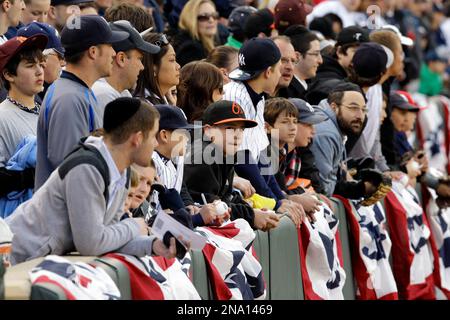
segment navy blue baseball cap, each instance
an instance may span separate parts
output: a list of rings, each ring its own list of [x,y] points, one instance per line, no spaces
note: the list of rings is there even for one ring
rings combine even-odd
[[[298,112],[298,122],[314,125],[322,122],[328,119],[329,117],[318,109],[313,107],[307,102],[301,99],[297,98],[290,98],[289,101],[297,108]]]
[[[113,31],[106,20],[102,17],[97,15],[85,15],[76,18],[79,19],[79,25],[71,26],[65,26],[61,33],[61,42],[66,51],[66,54],[73,54],[82,52],[86,50],[90,47],[102,44],[113,44],[124,40],[129,37],[129,33],[122,31]]]
[[[157,109],[160,115],[159,126],[160,131],[163,129],[170,130],[182,129],[191,130],[196,128],[200,128],[200,126],[196,126],[188,123],[185,115],[181,109],[177,106],[165,105],[155,105],[154,107]]]
[[[52,26],[48,24],[39,22],[31,22],[31,23],[21,28],[17,32],[17,36],[29,37],[33,36],[37,34],[42,34],[47,36],[48,40],[47,44],[46,49],[53,49],[59,53],[59,54],[64,55],[65,50],[62,46],[59,36],[56,29]]]
[[[229,29],[231,33],[242,33],[244,32],[245,24],[248,18],[252,13],[257,12],[257,8],[250,6],[240,6],[233,9],[228,18],[228,29]]]
[[[239,64],[239,68],[232,71],[229,75],[230,79],[243,81],[252,79],[256,77],[268,68],[278,62],[281,58],[281,54],[279,49],[275,43],[270,38],[252,38],[245,42],[239,51],[238,58]]]

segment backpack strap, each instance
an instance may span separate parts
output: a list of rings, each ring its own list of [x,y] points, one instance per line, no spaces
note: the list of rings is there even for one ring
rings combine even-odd
[[[63,162],[58,168],[58,172],[62,181],[69,171],[75,167],[81,164],[89,164],[94,166],[100,173],[104,181],[105,187],[103,194],[107,205],[109,198],[109,189],[108,189],[110,181],[109,169],[107,164],[105,160],[99,151],[94,147],[89,145],[83,144],[81,141],[76,148],[70,153],[66,157]]]

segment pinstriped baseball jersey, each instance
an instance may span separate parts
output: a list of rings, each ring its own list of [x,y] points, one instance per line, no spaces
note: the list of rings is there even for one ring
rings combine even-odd
[[[245,86],[242,82],[232,81],[225,85],[223,99],[238,103],[244,111],[247,119],[253,120],[258,122],[258,126],[244,130],[243,141],[240,150],[250,150],[251,153],[254,159],[258,159],[261,152],[266,149],[269,143],[264,126],[264,113],[265,99],[260,100],[255,108],[250,96]]]
[[[161,183],[168,188],[175,188],[180,193],[183,178],[184,166],[184,158],[180,156],[177,160],[177,165],[176,167],[173,161],[162,156],[158,152],[154,151],[152,157],[155,164],[157,174],[159,178]]]

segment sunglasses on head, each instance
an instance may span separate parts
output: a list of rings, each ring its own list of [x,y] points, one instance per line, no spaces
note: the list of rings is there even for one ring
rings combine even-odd
[[[219,16],[220,15],[216,12],[208,14],[210,13],[201,14],[197,16],[197,20],[200,22],[205,22],[210,20],[210,18],[213,18],[213,20],[218,20]]]
[[[169,42],[165,34],[161,34],[158,40],[154,41],[153,44],[160,47],[165,46],[169,44]]]

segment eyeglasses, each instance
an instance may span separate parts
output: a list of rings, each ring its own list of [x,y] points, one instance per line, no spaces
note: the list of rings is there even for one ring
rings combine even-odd
[[[367,114],[369,110],[368,109],[367,107],[360,107],[354,106],[340,105],[346,107],[348,109],[353,113],[359,112],[357,111],[364,113],[362,114]]]
[[[317,52],[306,52],[305,55],[308,55],[313,56],[317,58],[321,56],[321,52],[319,51],[315,51]]]
[[[159,39],[153,42],[153,44],[160,47],[165,46],[169,44],[169,42],[165,34],[161,34],[159,37]]]
[[[300,62],[296,59],[282,58],[280,60],[282,64],[286,64],[291,63],[294,65],[296,65]]]
[[[198,21],[201,22],[205,22],[210,20],[210,18],[213,18],[213,20],[218,20],[219,16],[220,15],[216,12],[208,14],[208,13],[198,15],[197,18]]]

